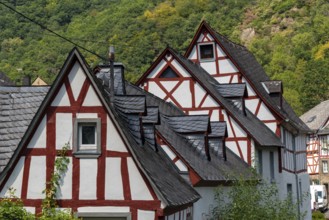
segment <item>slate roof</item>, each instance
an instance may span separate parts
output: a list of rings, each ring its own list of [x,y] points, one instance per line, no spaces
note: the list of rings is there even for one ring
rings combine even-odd
[[[223,97],[228,98],[237,98],[246,97],[247,95],[246,87],[245,83],[232,83],[230,84],[222,84],[214,85],[217,90]]]
[[[165,117],[167,122],[174,131],[180,133],[196,133],[194,132],[200,133],[200,132],[204,133],[208,131],[209,125],[209,116],[207,115],[185,115],[183,116],[169,116]]]
[[[131,106],[129,102],[120,103],[120,106],[110,105],[110,98],[109,93],[104,93],[107,102],[115,118],[119,124],[126,137],[129,142],[129,146],[133,154],[136,158],[136,162],[145,170],[147,177],[151,179],[151,184],[154,184],[156,190],[166,202],[169,207],[173,207],[180,206],[192,203],[196,201],[200,198],[199,194],[194,190],[192,186],[188,183],[179,175],[169,159],[162,150],[158,151],[148,142],[143,143],[141,140],[138,114],[137,116],[132,112],[122,111],[124,104]],[[99,82],[97,87],[101,90],[108,90],[108,88],[101,85]],[[143,97],[140,95],[133,94],[126,97]],[[127,86],[132,86],[127,82]]]
[[[2,72],[0,72],[0,86],[11,86],[15,84]]]
[[[328,121],[329,117],[329,100],[326,100],[317,105],[311,109],[309,110],[300,117],[303,122],[310,128],[314,131],[324,129],[325,123]]]
[[[230,101],[224,98],[219,92],[216,87],[220,84],[211,76],[203,68],[182,56],[174,50],[170,48],[168,49],[186,69],[190,70],[190,73],[192,73],[196,79],[202,85],[222,104],[222,107],[230,112],[232,117],[240,124],[240,126],[245,128],[246,132],[249,132],[256,142],[261,146],[275,146],[282,147],[284,146],[279,139],[269,128],[247,109],[245,109],[245,115],[240,108]]]
[[[0,172],[2,172],[4,168],[7,164],[16,149],[29,125],[31,121],[35,115],[40,105],[48,91],[49,87],[0,87]]]
[[[236,62],[242,71],[242,72],[255,88],[260,95],[266,103],[278,113],[283,116],[283,119],[289,119],[289,121],[293,126],[301,131],[305,132],[309,132],[309,129],[299,118],[288,103],[287,103],[283,97],[282,102],[282,108],[280,108],[280,104],[277,99],[271,98],[263,86],[262,82],[270,81],[270,79],[267,75],[262,67],[258,62],[252,53],[251,53],[243,46],[237,44],[229,40],[225,37],[214,30],[207,24],[204,21],[203,23],[214,35],[214,36],[224,48],[225,52]]]
[[[197,173],[204,181],[223,182],[228,182],[232,180],[232,176],[241,175],[246,178],[251,177],[250,173],[248,171],[248,165],[232,152],[227,148],[227,159],[226,161],[217,153],[212,150],[210,151],[211,161],[208,161],[203,152],[200,152],[200,149],[195,147],[188,141],[183,137],[172,130],[166,121],[162,118],[161,124],[157,125],[156,128],[166,141],[167,140],[184,159]]]
[[[170,126],[167,121],[169,114],[171,117],[175,115],[179,118],[184,117],[184,113],[176,106],[161,99],[152,94],[147,92],[140,88],[130,83],[126,82],[126,88],[127,94],[133,95],[137,95],[145,94],[147,105],[149,104],[153,106],[159,106],[160,118],[161,122],[157,125],[155,127],[159,134],[163,136],[163,137],[192,167],[204,181],[216,183],[228,182],[237,176],[243,175],[247,178],[251,176],[248,169],[248,165],[227,148],[226,152],[227,161],[223,159],[222,151],[223,147],[218,140],[210,141],[210,151],[211,161],[208,161],[205,155],[204,148],[203,135],[201,139],[193,138],[199,143],[187,140],[187,135],[177,133]],[[209,135],[210,139],[217,137],[223,137],[227,136],[226,126],[226,122],[210,122],[211,127]],[[200,116],[205,118],[210,116]]]
[[[283,93],[282,88],[282,82],[280,81],[273,81],[275,80],[271,81],[262,82],[263,86],[265,86],[265,91],[266,89],[267,93],[271,94],[272,93]]]

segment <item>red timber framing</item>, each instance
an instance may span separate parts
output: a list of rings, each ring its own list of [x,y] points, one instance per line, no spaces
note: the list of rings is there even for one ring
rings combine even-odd
[[[157,142],[160,146],[165,145],[166,145],[175,156],[172,160],[173,164],[174,164],[179,160],[181,160],[183,164],[187,167],[190,180],[190,181],[194,187],[195,186],[202,180],[200,176],[197,173],[189,164],[175,149],[175,148],[170,145],[162,136],[159,132],[156,132],[156,140]],[[170,160],[170,157],[169,158]]]
[[[238,154],[242,158],[250,165],[252,164],[252,156],[251,154],[252,150],[251,137],[248,133],[248,131],[243,131],[247,134],[243,136],[239,136],[237,131],[234,129],[243,129],[243,126],[235,119],[234,115],[224,109],[221,104],[207,89],[202,83],[196,79],[187,67],[181,62],[177,58],[175,54],[171,52],[171,49],[167,48],[158,58],[149,69],[137,83],[140,86],[145,90],[167,101],[170,101],[185,112],[185,113],[190,115],[195,114],[209,114],[211,121],[222,121],[227,120],[228,129],[231,129],[231,135],[226,139],[226,143],[231,142],[232,150]],[[164,78],[160,77],[162,74],[168,67],[174,71],[178,77],[172,78]],[[224,112],[227,112],[227,118],[224,120]],[[184,100],[190,100],[188,105]],[[153,72],[156,68],[158,71]],[[244,146],[241,146],[244,141]],[[170,86],[169,83],[173,83]]]
[[[317,138],[311,138],[309,143],[307,145],[307,166],[308,172],[310,175],[314,175],[319,174],[319,170],[320,166],[319,167],[320,159],[320,148],[319,146],[320,144]]]
[[[204,20],[200,25],[186,52],[184,56],[192,61],[201,65],[202,67],[202,63],[213,63],[213,65],[210,72],[205,68],[218,82],[223,83],[241,83],[245,82],[248,86],[248,97],[245,98],[246,102],[246,107],[254,114],[264,123],[267,125],[280,137],[280,122],[285,118],[281,114],[274,109],[272,107],[258,92],[254,85],[248,78],[243,71],[239,66],[236,61],[232,58],[230,54],[216,37],[215,38],[216,34],[214,32]],[[210,62],[202,62],[199,58],[199,46],[206,43],[214,43],[214,52],[215,58]],[[231,72],[227,72],[221,73],[219,65],[221,61],[231,62],[234,67]],[[260,115],[260,109],[261,107],[267,111],[269,110],[273,117],[267,119]],[[250,105],[254,105],[255,101],[257,104],[257,108],[250,108]],[[276,124],[275,130],[272,128],[274,123]],[[222,50],[222,54],[218,53]]]
[[[1,191],[12,174],[20,158],[25,157],[22,179],[21,190],[21,198],[25,206],[36,207],[35,214],[41,213],[41,209],[42,199],[32,199],[28,197],[28,189],[34,186],[29,185],[29,181],[31,169],[31,159],[37,157],[44,156],[46,159],[46,167],[40,168],[46,170],[46,182],[50,181],[54,168],[55,157],[60,153],[56,146],[56,117],[58,113],[68,113],[72,115],[72,125],[78,113],[92,113],[101,119],[101,154],[98,158],[94,158],[97,162],[96,187],[96,199],[83,199],[79,198],[80,188],[80,173],[81,175],[80,165],[81,159],[74,156],[72,150],[67,151],[67,156],[72,160],[72,195],[71,199],[59,199],[58,203],[60,207],[64,207],[71,208],[74,213],[79,207],[90,206],[120,206],[129,207],[131,212],[132,220],[137,220],[137,214],[138,210],[155,211],[155,220],[163,214],[161,203],[148,180],[141,169],[136,165],[139,172],[152,198],[146,200],[136,199],[132,198],[130,178],[127,160],[129,159],[136,163],[125,141],[123,141],[127,150],[126,152],[113,151],[107,149],[107,127],[108,119],[114,126],[117,132],[119,130],[103,102],[101,106],[83,106],[84,102],[90,87],[96,90],[87,74],[78,96],[75,99],[70,82],[69,83],[68,75],[76,62],[84,69],[83,65],[78,58],[71,54],[71,58],[68,58],[64,72],[59,73],[64,75],[61,80],[54,84],[52,96],[48,94],[45,99],[47,103],[45,104],[44,108],[40,108],[36,118],[38,117],[35,126],[30,133],[12,165],[9,169],[5,178],[1,185]],[[120,200],[105,199],[106,158],[113,158],[120,159],[122,184],[124,199]],[[46,146],[43,148],[27,148],[28,144],[32,138],[44,116],[46,116]],[[69,106],[51,106],[62,85],[65,87],[69,102]],[[96,91],[97,99],[102,100],[99,94]],[[124,139],[119,131],[118,133],[122,140]]]

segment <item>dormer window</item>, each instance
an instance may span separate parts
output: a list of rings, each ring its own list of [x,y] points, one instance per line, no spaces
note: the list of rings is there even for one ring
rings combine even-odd
[[[199,57],[200,61],[207,60],[213,60],[215,57],[214,49],[214,45],[213,43],[210,43],[206,44],[199,44]]]
[[[99,156],[101,152],[100,143],[100,119],[96,118],[94,119],[77,119],[75,120],[74,129],[74,155],[77,157],[97,157]]]

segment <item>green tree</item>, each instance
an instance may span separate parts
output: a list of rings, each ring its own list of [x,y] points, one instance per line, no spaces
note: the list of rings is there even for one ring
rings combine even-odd
[[[294,203],[290,194],[285,200],[280,200],[278,196],[278,191],[276,185],[268,183],[264,181],[259,182],[251,181],[246,181],[242,178],[233,182],[233,186],[230,187],[228,191],[224,190],[224,187],[220,187],[217,192],[215,197],[217,205],[213,210],[213,214],[212,219],[215,220],[219,219],[224,220],[235,220],[239,219],[248,220],[260,220],[269,219],[273,220],[292,219],[297,219],[298,216],[297,211],[297,203]]]

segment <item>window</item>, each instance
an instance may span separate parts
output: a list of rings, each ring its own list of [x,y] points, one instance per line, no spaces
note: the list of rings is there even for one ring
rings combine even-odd
[[[100,141],[101,136],[100,133],[101,132],[100,125],[100,119],[77,119],[75,120],[74,129],[74,155],[78,157],[97,157],[101,154]]]
[[[328,173],[328,161],[322,161],[323,174],[324,173]]]
[[[199,44],[199,56],[200,60],[213,60],[215,58],[214,53],[214,44],[212,43],[210,44]]]
[[[167,67],[159,77],[160,78],[177,78],[179,77],[171,67]]]
[[[292,201],[292,184],[289,184],[288,182],[287,187],[287,195],[289,196],[289,200]]]
[[[274,182],[275,180],[274,165],[274,152],[271,151],[270,154],[270,172],[271,182]]]
[[[258,149],[257,152],[257,170],[260,175],[262,175],[263,171],[263,164],[262,155],[262,151]]]
[[[320,136],[320,146],[322,151],[321,152],[322,155],[328,155],[329,153],[329,142],[328,140],[329,136],[325,135],[327,136]]]

